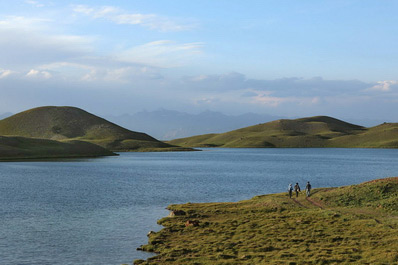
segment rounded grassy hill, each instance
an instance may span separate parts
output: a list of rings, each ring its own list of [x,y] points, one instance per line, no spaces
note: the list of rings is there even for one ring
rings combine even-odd
[[[131,131],[76,107],[62,107],[48,106],[31,109],[17,114],[0,121],[0,135],[7,136],[18,136],[62,141],[67,140],[78,140],[93,143],[113,151],[151,151],[184,150],[175,146],[164,143],[144,133]]]
[[[398,148],[398,123],[386,123],[375,127],[367,128],[349,123],[327,116],[318,116],[291,120],[287,119],[278,120],[266,123],[243,128],[220,134],[208,134],[173,140],[167,143],[188,147],[220,147],[273,148],[308,148],[328,147],[351,148],[357,147],[380,148]]]

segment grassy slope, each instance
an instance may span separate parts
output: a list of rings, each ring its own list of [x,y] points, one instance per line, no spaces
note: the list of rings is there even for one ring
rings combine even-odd
[[[345,147],[398,148],[398,124],[391,123],[385,124],[370,128],[366,128],[348,123],[332,118],[323,116],[312,117],[293,120],[280,120],[248,127],[220,134],[209,134],[173,140],[168,143],[188,147],[209,147],[213,146],[226,147],[302,147]]]
[[[233,203],[214,203],[171,205],[168,209],[185,211],[187,216],[167,217],[158,221],[166,228],[149,236],[149,244],[142,247],[145,251],[157,251],[158,255],[147,260],[136,260],[134,264],[338,264],[398,264],[398,178],[389,178],[346,187],[315,189],[308,201],[302,193],[298,199],[289,199],[286,193],[258,196],[250,200]],[[199,227],[185,227],[186,220],[199,220]]]
[[[78,108],[70,107],[41,107],[22,112],[7,118],[0,121],[0,135],[11,136],[18,136],[40,138],[56,140],[72,139],[84,141],[93,143],[114,151],[131,151],[154,150],[165,148],[168,150],[178,148],[162,142],[144,133],[135,132],[128,130]]]
[[[332,139],[330,143],[331,146],[351,145],[357,147],[383,148],[398,148],[398,123],[386,123],[373,127],[369,128],[362,133],[358,135],[348,135],[344,137]]]
[[[62,142],[44,139],[37,139],[21,137],[10,137],[0,136],[0,161],[10,160],[31,159],[54,158],[83,157],[90,157],[114,155],[114,153],[104,148],[90,143],[79,141],[68,141]]]

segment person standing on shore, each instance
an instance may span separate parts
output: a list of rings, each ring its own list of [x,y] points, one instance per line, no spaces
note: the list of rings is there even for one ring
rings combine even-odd
[[[306,196],[309,197],[310,195],[311,185],[309,181],[308,181],[306,185]]]
[[[300,187],[298,183],[296,183],[294,187],[294,189],[296,193],[296,197],[298,197],[299,192],[301,191]]]
[[[291,183],[290,183],[288,187],[289,198],[293,197],[292,196],[293,187]]]

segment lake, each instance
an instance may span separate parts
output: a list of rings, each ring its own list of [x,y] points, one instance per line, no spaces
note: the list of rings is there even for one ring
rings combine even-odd
[[[147,243],[147,231],[162,229],[155,222],[165,216],[169,213],[165,208],[169,204],[192,202],[215,202],[244,200],[262,194],[284,192],[289,183],[299,182],[303,190],[306,182],[310,181],[313,187],[330,187],[360,183],[368,180],[398,175],[398,150],[394,149],[224,149],[218,148],[195,152],[137,153],[121,153],[119,157],[113,157],[43,162],[0,162],[0,263],[9,265],[82,264],[131,264],[134,259],[144,259],[153,255],[135,250],[138,246]]]

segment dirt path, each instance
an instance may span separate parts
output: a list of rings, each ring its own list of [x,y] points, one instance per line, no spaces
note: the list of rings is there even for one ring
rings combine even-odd
[[[295,203],[301,207],[305,208],[309,208],[308,207],[304,205],[294,198],[291,199],[295,202]]]
[[[306,200],[309,202],[313,205],[320,208],[320,209],[324,209],[324,207],[318,202],[313,201],[313,200],[308,197],[306,197]]]

